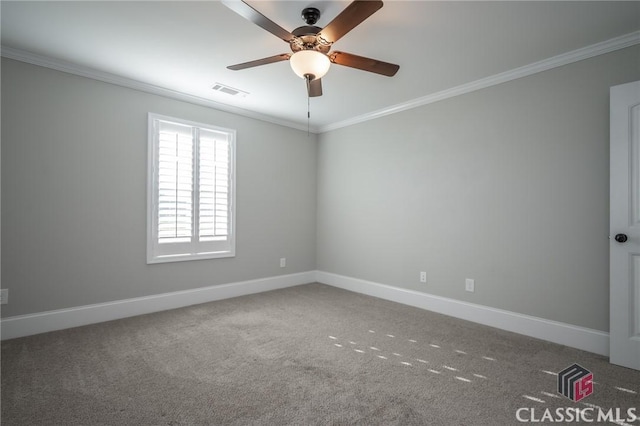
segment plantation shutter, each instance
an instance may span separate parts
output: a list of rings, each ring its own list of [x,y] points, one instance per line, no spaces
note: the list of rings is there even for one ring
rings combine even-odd
[[[229,196],[230,180],[230,154],[228,136],[224,133],[201,129],[199,141],[199,186],[198,190],[199,202],[199,241],[219,241],[226,240],[229,234],[230,204]]]
[[[158,161],[158,206],[157,210],[158,220],[158,240],[159,244],[168,243],[191,242],[193,233],[194,199],[193,165],[194,142],[192,127],[173,123],[159,122]]]
[[[149,114],[150,167],[148,211],[150,220],[148,227],[148,263],[235,256],[234,209],[234,170],[235,131]]]

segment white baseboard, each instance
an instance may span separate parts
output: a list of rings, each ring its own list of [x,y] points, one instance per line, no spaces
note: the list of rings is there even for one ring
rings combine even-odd
[[[347,290],[439,313],[458,318],[544,340],[606,356],[609,356],[609,333],[517,313],[428,294],[321,271],[317,271],[316,280],[321,283]]]
[[[321,271],[310,271],[299,273],[219,285],[116,301],[4,318],[0,322],[2,340],[69,328],[177,308],[316,282],[431,311],[489,326],[607,356],[609,355],[609,333],[470,303]]]
[[[203,303],[310,283],[315,281],[315,271],[300,273],[198,288],[110,302],[10,317],[0,320],[1,340],[25,336],[129,317]]]

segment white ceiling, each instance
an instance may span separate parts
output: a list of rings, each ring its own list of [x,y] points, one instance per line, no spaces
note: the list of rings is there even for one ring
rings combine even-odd
[[[45,2],[1,1],[1,40],[3,47],[85,67],[194,96],[249,111],[252,116],[273,117],[276,121],[302,128],[307,126],[307,99],[304,81],[295,75],[286,61],[240,71],[229,71],[225,66],[291,51],[288,44],[236,14],[218,1],[181,1]],[[399,74],[391,78],[335,65],[323,79],[324,96],[310,99],[312,131],[366,115],[571,51],[640,30],[640,2],[511,1],[485,2],[386,1],[384,7],[337,42],[332,49],[400,64]],[[253,7],[289,31],[304,24],[300,16],[301,9],[310,6],[317,7],[323,13],[317,25],[323,27],[348,5],[349,1],[307,1],[248,1]],[[233,97],[210,89],[217,82],[248,92],[247,97]]]

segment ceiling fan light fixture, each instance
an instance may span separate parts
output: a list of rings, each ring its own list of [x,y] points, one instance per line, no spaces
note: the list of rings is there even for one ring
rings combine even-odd
[[[311,80],[320,79],[328,72],[331,63],[327,55],[314,50],[302,50],[294,53],[290,58],[290,65],[294,72],[301,78],[307,78],[307,76],[311,76]]]

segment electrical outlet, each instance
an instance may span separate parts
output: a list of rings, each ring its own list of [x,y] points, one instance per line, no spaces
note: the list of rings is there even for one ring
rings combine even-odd
[[[426,272],[422,271],[424,272],[420,272],[420,282],[422,283],[426,283],[427,281],[427,276]]]
[[[282,268],[286,267],[286,258],[280,258],[280,267]]]
[[[0,292],[0,304],[8,304],[8,289],[1,289]]]
[[[467,279],[469,278],[465,279],[465,290],[469,292],[474,292],[475,290],[475,283],[474,279]]]

